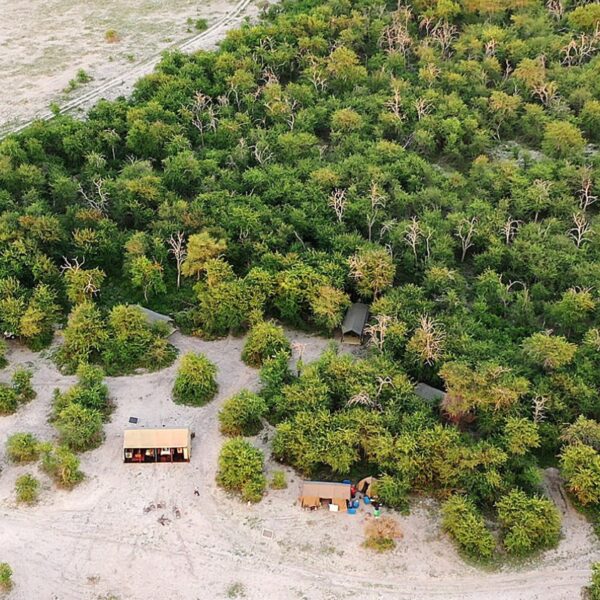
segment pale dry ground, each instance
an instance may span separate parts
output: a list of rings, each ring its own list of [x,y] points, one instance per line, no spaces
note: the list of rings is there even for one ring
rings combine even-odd
[[[71,492],[57,490],[36,467],[18,467],[7,464],[4,447],[5,436],[18,431],[29,431],[50,440],[55,433],[47,420],[53,388],[70,386],[75,378],[61,376],[50,361],[10,343],[9,366],[0,373],[0,379],[7,381],[16,365],[27,364],[35,369],[34,385],[39,396],[12,416],[0,418],[0,561],[7,560],[14,569],[15,588],[9,597],[13,600],[80,600],[105,599],[111,594],[121,600],[188,600],[233,597],[234,590],[243,590],[245,598],[367,599],[574,600],[588,579],[590,562],[600,559],[600,548],[587,522],[565,501],[556,471],[548,473],[549,489],[563,515],[564,536],[558,548],[519,568],[488,573],[464,564],[440,529],[437,505],[431,501],[416,501],[409,517],[398,517],[405,535],[395,552],[380,557],[361,548],[363,526],[368,514],[363,506],[359,515],[304,511],[296,505],[299,478],[288,470],[289,489],[270,492],[260,504],[249,506],[227,495],[214,484],[217,458],[222,439],[215,419],[223,400],[240,389],[258,387],[257,371],[245,366],[239,358],[243,340],[231,338],[210,343],[176,334],[172,340],[181,351],[202,351],[219,366],[219,397],[203,408],[180,407],[171,401],[170,393],[177,365],[157,373],[108,379],[109,389],[116,406],[102,447],[82,455],[82,467],[87,479]],[[196,433],[191,464],[126,465],[121,462],[122,433],[130,416],[138,416],[142,425],[190,425]],[[15,506],[13,484],[20,474],[34,470],[44,482],[40,505],[30,508]],[[328,343],[322,338],[293,333],[295,339],[306,344],[305,361],[315,359]],[[253,441],[265,448],[264,433]],[[157,521],[162,515],[169,520],[163,526]],[[268,462],[268,471],[281,467]],[[202,496],[193,495],[197,486]]]
[[[226,30],[238,26],[243,17],[256,15],[256,7],[248,0],[109,0],[95,1],[73,0],[0,0],[0,131],[7,132],[36,117],[46,115],[51,102],[82,110],[91,106],[101,97],[113,98],[130,92],[136,80],[153,69],[161,52],[170,47],[180,46],[187,51],[213,48]],[[95,79],[69,93],[63,92],[79,69],[83,69]],[[201,34],[186,22],[188,18],[195,20],[201,17],[207,20],[210,30]],[[104,34],[111,28],[119,34],[120,42],[108,44]]]

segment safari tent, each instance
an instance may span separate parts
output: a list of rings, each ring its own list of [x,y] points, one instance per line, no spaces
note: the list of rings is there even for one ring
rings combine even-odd
[[[357,491],[365,495],[370,497],[374,497],[374,485],[377,481],[375,477],[370,476],[363,479],[357,483],[356,487]]]
[[[135,305],[143,314],[146,320],[149,325],[153,325],[156,323],[164,323],[168,328],[168,335],[172,335],[177,329],[174,324],[173,320],[170,316],[161,314],[144,307],[140,305]]]
[[[417,383],[414,389],[415,394],[424,400],[429,404],[433,406],[439,404],[445,398],[446,394],[443,390],[438,389],[424,383]]]
[[[124,463],[189,462],[191,457],[191,431],[187,428],[171,428],[149,429],[141,428],[139,429],[128,429],[124,431],[123,453]]]
[[[354,303],[348,310],[341,327],[342,335],[341,341],[344,343],[359,345],[363,342],[364,330],[368,319],[369,311],[368,305],[361,303]]]
[[[323,505],[335,505],[339,511],[346,511],[347,507],[347,501],[351,499],[351,488],[350,484],[325,482],[305,481],[302,485],[300,499],[301,506],[304,508],[317,508]]]

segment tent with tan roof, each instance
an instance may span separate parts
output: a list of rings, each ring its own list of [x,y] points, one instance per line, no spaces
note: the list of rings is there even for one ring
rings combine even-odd
[[[305,481],[302,484],[300,499],[301,506],[305,508],[317,508],[323,505],[335,505],[339,511],[346,511],[347,507],[347,501],[351,499],[351,488],[350,484],[330,482]]]
[[[154,429],[139,428],[124,430],[124,440],[123,444],[124,462],[128,463],[137,462],[189,462],[191,455],[191,433],[189,428],[160,428]]]

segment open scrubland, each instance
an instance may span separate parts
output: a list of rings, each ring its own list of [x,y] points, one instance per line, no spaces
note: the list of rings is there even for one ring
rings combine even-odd
[[[243,340],[235,337],[208,343],[176,333],[172,342],[182,351],[201,351],[218,366],[220,391],[216,400],[202,408],[179,406],[171,401],[171,390],[177,366],[154,373],[108,378],[109,389],[116,406],[101,447],[81,455],[85,480],[72,491],[57,490],[43,474],[40,504],[26,509],[15,504],[13,489],[15,478],[32,468],[9,465],[3,454],[0,480],[1,556],[10,560],[16,583],[10,597],[19,600],[137,599],[164,597],[187,600],[205,597],[208,589],[214,598],[229,598],[236,589],[245,598],[378,598],[411,599],[571,600],[588,581],[590,561],[600,559],[600,546],[586,520],[572,509],[552,469],[547,475],[549,490],[563,517],[563,536],[557,548],[533,560],[487,572],[465,563],[440,528],[438,503],[414,497],[410,516],[397,517],[405,536],[391,554],[375,555],[361,546],[368,511],[364,508],[356,515],[303,511],[297,504],[300,477],[288,469],[288,489],[269,492],[259,505],[247,505],[221,491],[215,484],[217,457],[222,440],[215,417],[224,399],[243,388],[258,389],[257,372],[240,361]],[[122,463],[122,433],[130,416],[137,416],[144,427],[190,425],[195,433],[192,460],[189,464],[130,465]],[[34,386],[39,396],[12,416],[0,418],[0,438],[26,430],[48,440],[56,434],[47,421],[53,388],[67,389],[75,379],[61,375],[50,361],[14,345],[9,354],[10,365],[3,374],[3,380],[17,364],[35,368]],[[324,338],[289,332],[292,339],[305,345],[304,360],[315,360],[328,344]],[[255,441],[259,447],[266,447],[267,430]],[[268,460],[267,472],[282,467]]]

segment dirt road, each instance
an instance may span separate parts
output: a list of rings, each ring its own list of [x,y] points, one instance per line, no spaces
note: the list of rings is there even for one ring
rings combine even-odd
[[[186,52],[214,48],[227,31],[238,26],[244,18],[258,13],[252,0],[212,0],[193,7],[196,3],[186,0],[160,5],[150,0],[138,0],[140,15],[124,19],[117,13],[129,10],[125,2],[121,8],[118,0],[110,0],[104,8],[82,5],[76,15],[72,5],[63,6],[65,0],[50,0],[53,10],[45,15],[47,7],[26,6],[19,0],[5,0],[9,3],[2,10],[5,16],[0,24],[0,85],[8,92],[0,106],[0,137],[27,127],[34,119],[51,119],[52,113],[48,107],[51,101],[57,101],[61,113],[75,113],[85,111],[102,98],[110,99],[129,94],[138,79],[152,72],[165,50],[180,50]],[[181,28],[185,23],[184,15],[196,12],[208,17],[209,28],[195,35],[185,34]],[[82,68],[95,78],[92,82],[62,98],[61,93],[78,68]],[[103,40],[104,26],[113,25],[122,35],[134,23],[137,29],[113,46]],[[27,33],[19,37],[19,29],[24,29]],[[168,43],[171,35],[177,40]]]
[[[108,379],[109,387],[117,408],[105,429],[107,438],[101,447],[81,456],[86,480],[72,492],[57,491],[43,474],[42,502],[34,508],[20,508],[14,504],[13,488],[16,477],[32,468],[9,466],[0,448],[0,561],[7,560],[14,569],[15,588],[10,597],[14,600],[58,600],[103,599],[112,594],[120,600],[227,598],[387,599],[502,600],[574,600],[588,579],[590,562],[600,559],[600,548],[587,522],[560,497],[560,479],[555,471],[547,474],[548,487],[563,514],[564,536],[559,546],[523,567],[487,573],[465,564],[439,529],[436,503],[427,500],[415,501],[410,516],[399,518],[405,537],[393,553],[380,557],[361,548],[362,530],[369,511],[364,506],[356,516],[323,512],[305,512],[295,505],[299,479],[288,469],[288,490],[270,492],[259,505],[248,506],[226,495],[214,483],[217,457],[222,440],[215,417],[223,400],[240,389],[258,387],[257,371],[244,365],[239,358],[243,340],[231,338],[210,343],[176,334],[172,340],[183,351],[202,351],[219,366],[219,397],[204,408],[176,406],[169,397],[177,365],[157,373]],[[196,433],[191,464],[125,465],[121,462],[122,433],[130,416],[137,416],[145,426],[189,424]],[[0,418],[0,440],[15,431],[31,431],[48,440],[54,433],[47,420],[53,388],[71,386],[73,378],[61,376],[49,361],[17,347],[10,348],[9,365],[0,375],[6,381],[15,365],[28,363],[36,368],[34,384],[39,396],[12,416]],[[305,345],[305,362],[317,357],[327,344],[327,339],[295,333],[296,339]],[[254,442],[265,447],[264,432]],[[281,467],[268,463],[268,470]]]

